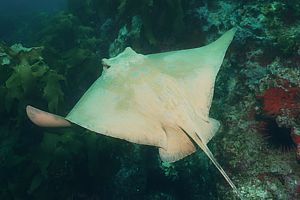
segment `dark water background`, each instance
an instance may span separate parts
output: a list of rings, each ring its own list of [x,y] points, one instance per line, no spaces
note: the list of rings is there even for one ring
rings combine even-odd
[[[51,1],[43,0],[0,0],[0,38],[5,41],[9,43],[22,42],[28,45],[28,37],[23,35],[19,30],[25,28],[30,29],[34,29],[33,27],[39,24],[39,16],[42,14],[49,14],[68,9],[67,8],[67,0],[55,0]]]
[[[17,16],[21,16],[25,14],[41,12],[53,12],[59,10],[66,9],[67,4],[66,0],[50,0],[52,1],[44,0],[1,0],[0,5],[0,14],[3,15]]]

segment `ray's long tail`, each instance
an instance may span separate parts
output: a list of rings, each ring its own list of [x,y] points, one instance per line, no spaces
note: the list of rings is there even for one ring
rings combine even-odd
[[[215,158],[209,149],[206,145],[202,143],[200,138],[197,139],[193,141],[197,142],[196,143],[204,152],[209,158],[216,167],[220,172],[232,188],[233,190],[238,196],[241,200],[243,200],[242,196],[235,185],[221,166]]]

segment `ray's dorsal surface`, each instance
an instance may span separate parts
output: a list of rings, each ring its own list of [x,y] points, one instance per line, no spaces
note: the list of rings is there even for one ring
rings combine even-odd
[[[163,161],[174,162],[196,151],[195,144],[203,150],[235,191],[238,192],[235,186],[209,150],[207,144],[217,131],[219,127],[219,122],[209,117],[209,112],[213,96],[215,80],[227,49],[234,36],[236,29],[234,28],[225,33],[216,41],[206,46],[198,48],[145,55],[139,54],[128,47],[116,57],[108,59],[103,59],[103,63],[106,67],[101,77],[97,79],[65,118],[60,117],[43,111],[37,110],[31,106],[27,107],[27,112],[30,119],[39,126],[68,126],[71,122],[98,133],[140,144],[152,145],[158,147],[160,156]]]

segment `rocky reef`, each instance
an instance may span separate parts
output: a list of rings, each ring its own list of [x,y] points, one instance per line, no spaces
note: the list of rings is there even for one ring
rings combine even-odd
[[[221,129],[209,144],[217,159],[232,178],[245,199],[276,199],[283,200],[300,198],[300,26],[300,2],[296,0],[250,0],[246,1],[226,0],[217,1],[199,0],[176,0],[172,1],[102,0],[68,0],[68,10],[58,12],[54,15],[41,14],[35,17],[39,23],[33,20],[22,25],[18,23],[16,33],[0,42],[0,199],[212,199],[238,199],[224,179],[201,151],[175,163],[161,163],[154,148],[137,145],[99,135],[77,127],[70,129],[45,129],[37,128],[28,121],[24,113],[25,105],[32,104],[59,114],[65,115],[84,92],[102,72],[101,58],[116,55],[129,46],[141,53],[151,53],[195,47],[209,43],[219,35],[233,26],[237,27],[238,31],[217,78],[211,116],[221,121]]]

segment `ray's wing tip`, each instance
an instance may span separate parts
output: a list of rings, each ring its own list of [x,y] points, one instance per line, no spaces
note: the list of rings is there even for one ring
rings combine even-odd
[[[27,105],[26,108],[26,112],[27,116],[30,120],[33,123],[38,126],[44,126],[44,123],[42,119],[41,121],[41,116],[44,116],[45,114],[45,112],[30,105]]]
[[[229,31],[231,32],[232,36],[233,39],[235,35],[238,30],[238,27],[234,26],[236,27],[231,28]]]
[[[237,30],[238,29],[237,26],[235,26],[228,31],[232,32],[234,34]]]
[[[236,26],[232,28],[226,32],[225,32],[223,36],[225,37],[223,38],[228,38],[229,42],[228,40],[228,44],[230,44],[234,37],[238,29]]]
[[[42,127],[67,127],[71,126],[71,123],[63,117],[46,112],[36,108],[30,105],[27,105],[26,108],[26,112],[29,119],[35,124]]]
[[[30,105],[27,105],[26,108],[26,113],[28,118],[34,123],[35,123],[35,119],[34,121],[36,111],[37,109]]]
[[[26,107],[26,112],[28,113],[33,107],[34,106],[28,105]]]

